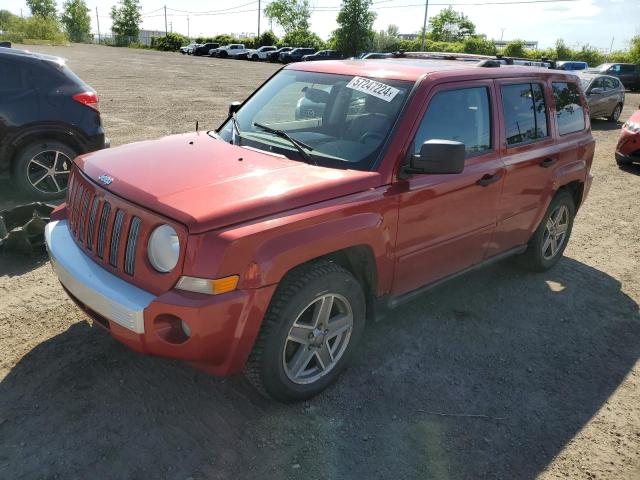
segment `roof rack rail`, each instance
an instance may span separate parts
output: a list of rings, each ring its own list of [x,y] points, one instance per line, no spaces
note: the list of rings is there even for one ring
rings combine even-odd
[[[402,50],[393,53],[394,58],[436,59],[441,60],[473,61],[478,62],[477,67],[483,67],[494,68],[503,65],[535,66],[552,69],[556,68],[556,62],[545,57],[538,59],[534,59],[515,57],[510,57],[502,55],[497,55],[493,56],[489,55],[472,54],[452,52],[406,52]]]

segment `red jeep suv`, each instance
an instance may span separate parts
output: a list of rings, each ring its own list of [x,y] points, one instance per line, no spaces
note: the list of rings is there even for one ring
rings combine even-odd
[[[356,354],[366,320],[408,300],[432,286],[468,270],[517,254],[532,270],[547,270],[561,258],[570,236],[575,214],[589,191],[594,145],[586,102],[576,76],[553,70],[508,66],[483,67],[466,61],[408,58],[373,61],[301,62],[279,71],[242,104],[232,103],[228,120],[217,131],[188,133],[79,156],[72,171],[67,203],[56,211],[45,233],[52,264],[65,290],[88,315],[120,341],[139,352],[184,360],[217,376],[243,371],[260,391],[284,402],[309,398],[331,384]],[[301,97],[321,106],[314,115],[297,118],[295,110]]]

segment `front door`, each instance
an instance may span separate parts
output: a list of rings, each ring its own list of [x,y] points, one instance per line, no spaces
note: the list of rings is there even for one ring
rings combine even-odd
[[[463,172],[459,174],[417,174],[399,183],[399,218],[397,238],[397,260],[392,291],[394,295],[400,295],[465,269],[482,260],[496,222],[496,210],[504,176],[504,168],[498,152],[495,116],[496,104],[493,92],[493,80],[470,82],[460,82],[438,85],[428,95],[422,119],[416,130],[411,153],[417,154],[425,141],[433,139],[455,140],[465,143],[467,157]]]

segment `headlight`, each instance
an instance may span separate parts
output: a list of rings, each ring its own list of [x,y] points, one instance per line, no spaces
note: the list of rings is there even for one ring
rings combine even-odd
[[[632,121],[627,121],[623,126],[623,128],[632,133],[636,133],[640,132],[640,123],[630,122]]]
[[[148,246],[148,258],[153,267],[160,272],[166,273],[174,269],[177,264],[179,258],[180,248],[179,239],[176,231],[170,226],[165,224],[158,227],[153,231],[149,239]]]

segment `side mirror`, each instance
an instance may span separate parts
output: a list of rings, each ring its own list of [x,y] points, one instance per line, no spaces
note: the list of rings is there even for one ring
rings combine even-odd
[[[237,101],[234,101],[229,104],[228,111],[229,116],[233,115],[234,113],[238,111],[241,105],[241,102]]]
[[[605,93],[603,92],[605,91],[601,88],[595,87],[597,88],[593,88],[587,93],[590,95],[597,95]]]
[[[455,174],[463,172],[466,152],[464,143],[454,141],[438,139],[432,139],[423,143],[419,154],[411,157],[410,163],[409,167],[404,169],[405,172],[410,173],[437,174]]]

